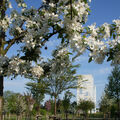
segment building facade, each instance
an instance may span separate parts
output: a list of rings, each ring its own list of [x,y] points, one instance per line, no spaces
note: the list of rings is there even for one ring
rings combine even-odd
[[[80,99],[89,100],[93,101],[95,104],[95,109],[96,107],[96,86],[94,84],[94,80],[92,75],[82,75],[82,78],[84,81],[81,85],[82,88],[77,88],[77,104],[79,104]],[[81,80],[78,80],[78,84],[80,84]],[[92,111],[95,112],[96,112],[96,108],[95,110]]]

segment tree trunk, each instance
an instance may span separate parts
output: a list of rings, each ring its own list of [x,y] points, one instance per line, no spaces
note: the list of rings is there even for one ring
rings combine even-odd
[[[55,98],[55,102],[54,100],[55,103],[54,106],[55,104],[54,109],[54,114],[56,117],[56,96]]]
[[[119,110],[118,109],[119,119],[120,117],[120,100],[119,98],[118,104],[118,108]]]
[[[3,75],[0,74],[0,120],[3,120],[2,111],[3,113],[3,82],[4,78]],[[5,42],[5,30],[4,32],[3,27],[0,32],[0,56],[4,56],[4,51],[3,53],[4,49],[4,43],[2,42]],[[5,13],[6,9],[5,0],[0,0],[0,20],[3,20],[5,17]]]
[[[3,118],[2,114],[3,110],[3,76],[0,76],[0,120],[4,119]]]
[[[68,120],[68,115],[67,110],[65,114],[66,114],[66,120]]]
[[[120,115],[120,109],[119,98],[120,100],[119,95],[119,79],[117,79],[117,86],[116,90],[117,98],[117,104],[118,110],[117,108],[118,113],[117,111],[118,115],[117,117],[119,118],[120,117],[119,113]]]
[[[118,108],[117,112],[118,110],[117,114],[118,116],[116,117],[120,118],[120,105],[119,96],[117,99],[117,104]]]
[[[17,119],[18,120],[19,120],[19,115],[16,115]]]

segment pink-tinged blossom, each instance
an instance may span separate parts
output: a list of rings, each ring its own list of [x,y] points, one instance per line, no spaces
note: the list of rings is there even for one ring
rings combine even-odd
[[[50,111],[51,109],[51,100],[49,100],[45,102],[45,107],[47,111]]]

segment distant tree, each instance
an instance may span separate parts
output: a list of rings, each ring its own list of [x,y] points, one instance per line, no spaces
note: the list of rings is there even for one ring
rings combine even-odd
[[[26,104],[25,103],[24,96],[23,95],[19,95],[15,97],[17,97],[17,99],[15,105],[16,106],[16,110],[17,120],[21,120],[21,115],[25,113],[25,108]]]
[[[28,120],[32,120],[31,117],[31,113],[33,109],[35,101],[32,96],[29,92],[28,92],[24,94],[24,98],[26,105],[26,110],[25,108],[26,112],[25,110],[26,114],[26,119]]]
[[[15,113],[16,111],[15,104],[13,103],[16,103],[16,96],[17,94],[11,91],[5,91],[4,94],[4,112],[11,113]]]
[[[108,79],[109,81],[107,85],[106,84],[105,92],[109,99],[115,99],[118,106],[118,109],[119,113],[117,114],[120,114],[120,66],[115,66],[112,71],[110,75],[109,74]]]
[[[116,116],[116,112],[118,109],[117,108],[117,104],[115,100],[116,99],[111,99],[104,93],[101,98],[100,102],[99,103],[99,108],[100,112],[102,112],[105,116],[106,112],[108,114],[109,112],[111,117],[115,117]]]
[[[70,110],[73,115],[73,120],[74,118],[74,117],[77,111],[77,103],[78,102],[74,101],[71,103]]]
[[[51,100],[49,100],[45,102],[45,107],[47,111],[50,111],[51,109]]]
[[[58,113],[62,113],[62,100],[59,98],[58,98],[56,103],[57,111]]]
[[[65,95],[62,102],[63,104],[63,110],[66,116],[66,120],[68,119],[68,114],[70,107],[71,103],[70,100],[73,96],[73,95],[70,91],[66,91]]]
[[[54,107],[55,109],[54,104],[54,100],[50,99],[46,101],[44,105],[44,108],[52,114],[54,114]]]
[[[25,111],[25,105],[24,96],[20,95],[22,94],[12,92],[10,91],[5,91],[4,94],[4,111],[7,113],[13,113],[17,115],[17,120],[21,119],[20,118],[20,114],[21,116]]]
[[[110,110],[111,105],[115,102],[111,99],[108,99],[108,96],[105,94],[103,94],[99,103],[99,108],[100,112],[103,112],[104,114],[111,111]]]
[[[79,102],[78,107],[79,110],[82,110],[84,115],[85,119],[87,119],[88,113],[90,111],[95,108],[95,105],[93,101],[89,100],[82,100],[82,98]]]
[[[44,99],[47,87],[45,83],[41,78],[37,79],[33,79],[32,77],[31,82],[29,82],[25,85],[28,86],[26,88],[28,89],[32,96],[35,101],[36,110],[38,111],[40,107],[41,103],[43,100]]]

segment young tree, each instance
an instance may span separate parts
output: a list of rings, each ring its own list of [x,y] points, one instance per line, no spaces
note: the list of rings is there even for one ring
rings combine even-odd
[[[100,102],[99,103],[99,107],[100,113],[101,111],[104,115],[104,118],[106,113],[108,114],[108,112],[111,117],[115,117],[116,116],[117,106],[115,99],[111,99],[106,95],[108,94],[104,93],[101,98]]]
[[[120,112],[120,67],[119,66],[115,66],[112,71],[108,78],[109,81],[107,85],[106,84],[105,92],[109,99],[113,99],[116,100],[116,101],[118,105],[118,112]]]
[[[77,112],[77,103],[78,102],[74,101],[71,103],[70,110],[73,115],[72,119],[73,117],[73,120]]]
[[[76,74],[76,67],[79,67],[79,65],[72,65],[72,61],[71,63],[69,56],[69,52],[65,49],[67,48],[59,48],[59,49],[54,51],[53,54],[53,58],[47,62],[49,63],[51,67],[50,71],[46,77],[45,76],[44,80],[48,85],[48,91],[47,93],[52,96],[54,97],[55,107],[55,113],[54,113],[56,116],[56,100],[61,93],[66,90],[77,88],[79,86],[81,86],[77,84],[78,76],[74,75]],[[79,78],[80,80],[80,75]]]
[[[99,106],[99,110],[105,114],[105,113],[110,112],[110,108],[113,103],[113,100],[108,99],[108,96],[105,94],[103,94],[100,101]]]
[[[34,100],[35,100],[36,108],[37,106],[37,112],[39,110],[41,102],[43,101],[47,88],[47,87],[44,81],[41,80],[43,79],[32,79],[32,81],[27,83],[26,85],[28,86],[26,87],[32,95]]]
[[[95,108],[95,105],[93,101],[89,100],[80,100],[78,105],[78,109],[82,110],[85,116],[84,115],[85,119],[87,119],[88,111],[90,111]]]
[[[62,102],[63,104],[63,109],[66,116],[66,120],[68,120],[68,111],[70,108],[71,103],[70,100],[73,96],[73,95],[70,91],[66,91],[65,95]]]
[[[11,76],[15,77],[18,75],[22,75],[27,76],[28,74],[38,76],[42,75],[43,69],[39,66],[35,66],[33,67],[30,61],[34,60],[35,62],[39,58],[41,53],[41,49],[45,44],[52,36],[56,35],[63,41],[61,42],[66,42],[70,45],[73,50],[77,52],[77,56],[83,53],[86,49],[90,51],[90,57],[89,61],[94,60],[99,63],[102,63],[106,56],[108,57],[108,61],[111,60],[115,63],[120,63],[119,54],[119,42],[120,20],[114,20],[112,26],[106,23],[99,27],[96,27],[95,24],[85,27],[84,27],[87,20],[88,15],[90,11],[88,1],[92,1],[90,0],[48,0],[38,1],[38,4],[40,4],[40,8],[35,8],[27,6],[23,0],[15,0],[14,4],[11,4],[12,0],[1,0],[0,3],[0,115],[2,114],[3,96],[3,86],[4,88],[3,81],[5,76]],[[16,49],[16,55],[12,56],[14,54],[10,53],[11,58],[6,56],[11,47],[15,47],[14,45],[18,44],[20,48],[18,52]],[[114,38],[112,40],[108,38]],[[105,41],[104,39],[109,39]],[[2,120],[2,115],[1,118]]]

